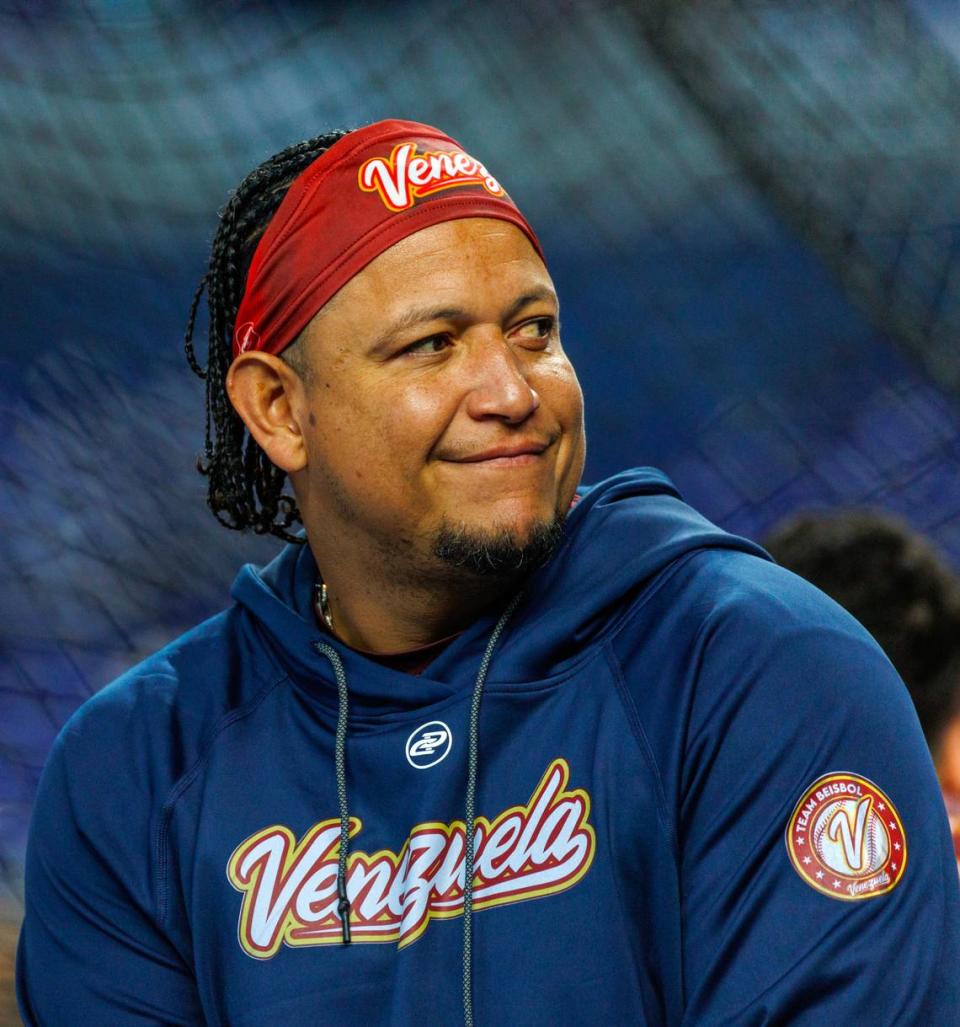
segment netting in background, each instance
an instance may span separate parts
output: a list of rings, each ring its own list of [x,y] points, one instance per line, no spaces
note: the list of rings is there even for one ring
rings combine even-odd
[[[862,361],[832,381],[837,367],[825,366],[818,394],[760,398],[760,415],[737,400],[702,436],[713,440],[704,462],[723,468],[725,445],[715,437],[765,419],[772,428],[762,446],[773,480],[750,496],[730,496],[726,520],[749,532],[768,526],[773,513],[788,513],[799,504],[875,504],[902,514],[933,536],[955,559],[960,552],[960,469],[955,400],[960,384],[960,239],[958,183],[953,168],[960,151],[960,122],[955,101],[960,85],[955,58],[920,19],[921,15],[956,33],[957,12],[944,5],[909,6],[882,1],[871,5],[745,3],[695,5],[656,3],[637,8],[643,36],[693,107],[710,123],[747,180],[766,197],[792,231],[819,256],[863,316],[910,358],[910,363]]]
[[[42,761],[60,724],[76,705],[126,666],[222,604],[239,563],[269,557],[272,543],[226,533],[205,510],[193,462],[202,440],[202,390],[179,356],[182,324],[224,196],[252,166],[295,139],[392,115],[438,123],[494,167],[541,234],[563,302],[565,342],[580,372],[587,397],[591,479],[635,463],[662,465],[695,504],[726,526],[755,535],[797,507],[878,503],[902,513],[960,562],[960,407],[957,397],[957,73],[953,61],[914,13],[890,3],[783,2],[675,4],[466,2],[354,5],[25,2],[0,6],[0,294],[5,315],[0,384],[0,575],[0,887],[16,898],[27,819]]]

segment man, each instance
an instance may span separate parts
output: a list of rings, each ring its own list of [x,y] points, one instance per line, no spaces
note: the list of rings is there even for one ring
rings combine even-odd
[[[443,133],[415,122],[389,121],[293,147],[250,175],[225,210],[205,282],[211,306],[206,467],[212,509],[227,526],[274,532],[293,541],[266,570],[242,569],[230,609],[178,640],[93,698],[63,730],[43,776],[28,855],[27,910],[17,971],[26,1023],[266,1023],[695,1024],[954,1022],[960,902],[936,780],[901,682],[868,635],[819,593],[690,510],[657,471],[626,472],[578,494],[585,439],[579,385],[560,344],[557,300],[534,232],[488,169]]]
[[[839,603],[867,628],[890,659],[908,688],[936,768],[953,833],[955,853],[960,866],[960,581],[924,538],[893,517],[866,510],[851,510],[824,514],[807,514],[791,519],[774,530],[764,544],[780,564],[807,579]]]

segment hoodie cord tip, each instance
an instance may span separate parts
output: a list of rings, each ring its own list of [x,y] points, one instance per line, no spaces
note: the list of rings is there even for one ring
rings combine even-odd
[[[342,931],[342,940],[343,944],[351,944],[350,914],[350,901],[344,897],[340,899],[337,909],[341,919]]]

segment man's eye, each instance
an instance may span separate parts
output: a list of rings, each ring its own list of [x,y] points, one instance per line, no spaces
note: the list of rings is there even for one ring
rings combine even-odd
[[[401,352],[402,355],[413,354],[417,355],[438,353],[450,346],[450,339],[448,335],[444,334],[436,334],[417,341],[404,348]]]
[[[521,325],[517,328],[515,333],[526,339],[541,340],[547,339],[554,330],[555,321],[553,317],[546,316],[531,320]]]

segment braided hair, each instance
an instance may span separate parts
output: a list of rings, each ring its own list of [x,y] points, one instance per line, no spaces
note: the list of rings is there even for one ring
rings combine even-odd
[[[220,222],[212,244],[209,264],[194,294],[186,327],[184,349],[189,366],[206,384],[205,451],[196,464],[199,472],[208,479],[208,505],[219,522],[230,529],[273,535],[287,542],[304,541],[287,530],[301,519],[294,497],[284,492],[286,473],[274,465],[251,435],[233,407],[226,391],[226,375],[231,363],[234,324],[255,247],[295,178],[347,131],[337,130],[296,144],[277,153],[247,175],[232,194],[220,215]],[[207,367],[201,367],[192,342],[202,292],[207,292],[209,314]],[[282,358],[302,376],[307,370],[299,338],[283,351]]]

